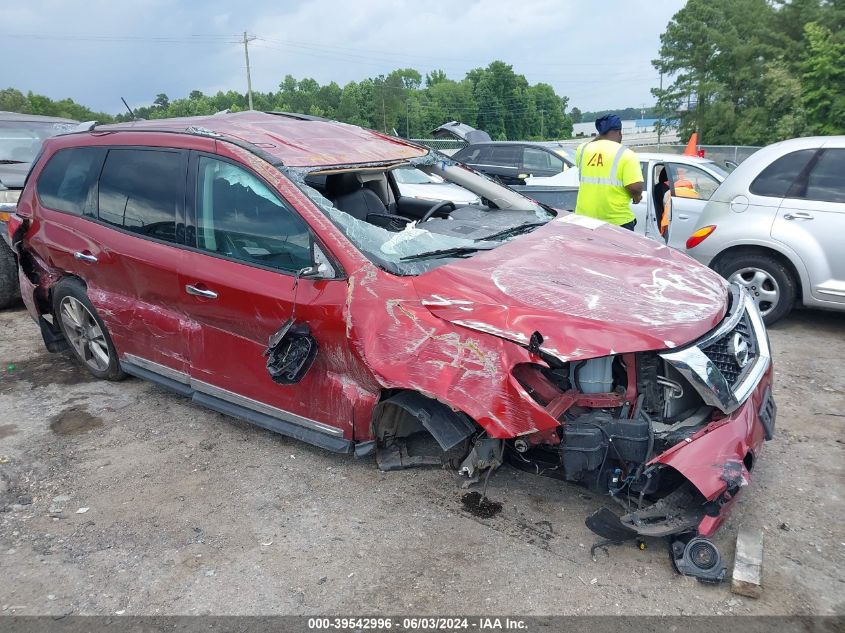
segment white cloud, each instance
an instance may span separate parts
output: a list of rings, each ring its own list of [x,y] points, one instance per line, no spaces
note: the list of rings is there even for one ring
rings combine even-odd
[[[657,54],[659,35],[684,0],[633,3],[611,0],[597,13],[593,4],[566,0],[476,0],[461,2],[393,0],[309,0],[287,3],[270,0],[238,4],[236,12],[230,0],[212,0],[201,4],[182,0],[155,0],[67,2],[34,0],[3,11],[0,58],[15,61],[4,65],[3,84],[60,98],[69,96],[82,103],[112,112],[121,110],[120,96],[137,105],[148,103],[161,91],[176,99],[194,89],[210,92],[231,89],[245,91],[243,47],[236,42],[244,30],[261,38],[250,45],[254,89],[274,91],[285,74],[344,83],[410,66],[423,73],[440,67],[452,78],[461,79],[467,70],[501,58],[533,82],[545,81],[583,110],[652,103],[649,89],[657,84],[657,74],[649,63]],[[93,41],[80,36],[106,36],[112,39]]]

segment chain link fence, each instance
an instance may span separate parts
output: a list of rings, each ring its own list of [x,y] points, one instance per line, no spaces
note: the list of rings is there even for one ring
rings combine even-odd
[[[467,142],[457,139],[439,139],[429,138],[427,139],[413,138],[409,141],[431,148],[429,149],[440,151],[446,155],[450,155],[454,153],[458,150],[466,146]]]
[[[713,145],[699,145],[699,149],[704,150],[706,158],[718,163],[723,163],[729,161],[739,164],[761,148],[760,146]],[[637,146],[634,150],[640,152],[656,152],[682,154],[686,148],[686,144],[661,144],[659,145],[649,145]]]

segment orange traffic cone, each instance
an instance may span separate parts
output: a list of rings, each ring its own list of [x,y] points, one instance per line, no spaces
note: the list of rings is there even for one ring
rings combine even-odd
[[[682,155],[689,156],[699,156],[699,152],[697,151],[698,139],[697,133],[693,132],[685,149]]]

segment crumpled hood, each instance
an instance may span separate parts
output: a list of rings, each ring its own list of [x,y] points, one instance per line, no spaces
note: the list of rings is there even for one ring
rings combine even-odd
[[[493,250],[442,266],[413,279],[421,302],[435,315],[454,324],[526,344],[535,330],[543,335],[542,349],[564,361],[621,353],[679,347],[705,334],[721,321],[727,309],[727,283],[718,275],[680,252],[622,229],[569,214]]]

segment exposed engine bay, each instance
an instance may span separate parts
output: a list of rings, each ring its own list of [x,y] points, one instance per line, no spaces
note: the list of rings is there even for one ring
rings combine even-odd
[[[511,464],[520,469],[578,484],[598,493],[607,493],[626,510],[621,523],[632,530],[631,535],[663,536],[693,529],[707,510],[704,498],[697,504],[692,498],[698,493],[673,469],[647,463],[655,456],[689,437],[713,420],[714,408],[705,405],[698,394],[673,367],[655,353],[642,353],[560,364],[552,369],[535,365],[518,367],[514,375],[538,403],[549,406],[557,399],[561,425],[555,435],[540,443],[531,443],[531,438],[520,438],[507,442],[506,457]],[[553,396],[545,381],[552,382],[563,395]]]

